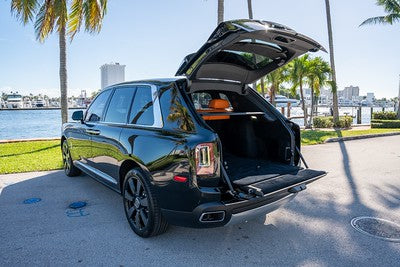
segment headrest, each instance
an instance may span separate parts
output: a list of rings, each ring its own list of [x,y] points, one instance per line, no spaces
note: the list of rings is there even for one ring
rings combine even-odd
[[[209,103],[209,108],[216,109],[225,109],[229,107],[229,102],[227,100],[221,99],[212,99]]]

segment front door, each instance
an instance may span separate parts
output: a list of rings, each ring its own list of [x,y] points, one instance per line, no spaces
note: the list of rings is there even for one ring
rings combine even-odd
[[[128,115],[135,92],[135,87],[131,86],[124,86],[115,88],[105,112],[104,113],[104,118],[92,128],[97,133],[92,136],[92,152],[91,165],[103,174],[106,183],[117,184],[118,175],[118,168],[127,153],[124,148],[120,143],[120,136],[122,129],[127,125]]]

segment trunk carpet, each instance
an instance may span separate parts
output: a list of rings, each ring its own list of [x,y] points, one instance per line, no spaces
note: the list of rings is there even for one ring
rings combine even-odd
[[[234,184],[239,186],[243,186],[259,182],[276,177],[281,175],[288,174],[296,175],[301,168],[281,163],[269,161],[269,160],[248,158],[235,156],[231,154],[224,154],[224,160],[227,164],[226,170],[231,180]]]

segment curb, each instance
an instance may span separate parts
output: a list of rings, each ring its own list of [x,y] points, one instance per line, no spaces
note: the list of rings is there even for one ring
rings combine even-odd
[[[357,140],[371,138],[380,137],[391,136],[400,135],[400,132],[391,132],[391,133],[373,134],[362,135],[356,136],[341,137],[335,138],[330,138],[324,141],[324,143],[328,143],[344,141]]]
[[[0,140],[0,144],[5,143],[11,143],[22,142],[39,141],[47,141],[60,140],[59,136],[54,138],[39,138],[23,139],[14,139],[4,140]]]

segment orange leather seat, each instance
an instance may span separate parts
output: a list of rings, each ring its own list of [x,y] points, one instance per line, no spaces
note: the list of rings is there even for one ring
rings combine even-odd
[[[223,113],[229,112],[227,109],[230,105],[228,101],[224,99],[212,99],[209,103],[209,109],[203,110],[198,110],[198,112],[205,113],[205,112],[216,113],[220,112]],[[228,115],[216,115],[204,116],[203,114],[203,119],[206,120],[221,120],[230,119],[230,116]]]

